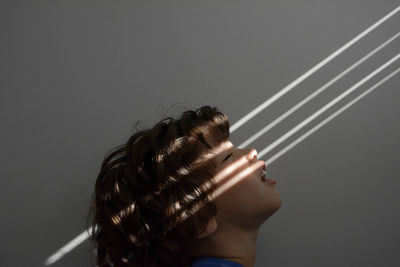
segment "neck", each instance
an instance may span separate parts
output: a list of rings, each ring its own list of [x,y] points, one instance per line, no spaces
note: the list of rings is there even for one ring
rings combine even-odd
[[[258,229],[253,231],[245,230],[238,231],[238,229],[226,229],[223,231],[218,231],[212,235],[203,239],[197,240],[196,244],[195,253],[194,252],[195,257],[216,257],[226,259],[241,264],[246,267],[253,267],[255,262],[257,246]]]

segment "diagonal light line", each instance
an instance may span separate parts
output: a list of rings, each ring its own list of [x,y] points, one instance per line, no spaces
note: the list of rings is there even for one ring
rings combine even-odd
[[[65,245],[54,253],[49,257],[45,260],[44,264],[45,266],[50,265],[57,261],[76,247],[86,240],[89,236],[89,232],[92,233],[93,227],[94,226],[91,226]]]
[[[400,10],[400,5],[392,11],[350,41],[319,63],[312,68],[276,94],[241,119],[230,127],[230,133],[232,133],[242,125],[278,99],[285,94],[302,81],[310,76],[319,69],[356,42],[384,22],[394,15]],[[49,265],[57,261],[64,255],[73,249],[81,243],[88,238],[88,233],[85,231],[79,235],[71,241],[69,242],[52,255],[45,261],[45,265]],[[55,257],[56,254],[61,251],[68,251],[59,256]],[[87,231],[91,230],[93,228],[89,228]],[[53,261],[49,262],[52,257]],[[75,243],[71,242],[75,241]]]
[[[376,48],[368,54],[349,67],[334,78],[332,79],[313,93],[307,97],[269,124],[248,139],[237,147],[239,148],[243,148],[247,146],[253,142],[268,131],[287,117],[307,103],[326,89],[335,82],[344,76],[348,73],[366,60],[373,55],[382,49],[391,42],[400,36],[400,32],[399,32],[393,36],[385,42]]]
[[[301,82],[310,76],[319,69],[329,62],[348,48],[366,35],[387,20],[394,15],[400,10],[400,6],[396,8],[381,19],[368,28],[337,50],[330,55],[298,78],[263,103],[257,107],[234,124],[230,128],[230,133],[232,133],[249,120],[255,116],[260,112],[267,107],[291,90]]]
[[[288,138],[303,127],[329,108],[363,84],[385,68],[391,64],[400,57],[400,53],[391,59],[374,71],[355,84],[333,100],[314,113],[302,122],[297,125],[281,137],[271,144],[262,150],[258,155],[261,157],[270,151]]]
[[[357,101],[363,97],[371,91],[400,71],[398,68],[397,70],[375,85],[365,92],[363,94],[329,117],[321,123],[295,141],[268,160],[266,161],[266,165],[270,164],[300,142],[310,135],[336,116],[342,112]],[[89,232],[92,232],[93,226],[84,231],[76,237],[54,253],[45,260],[44,265],[47,266],[52,264],[61,259],[64,255],[68,253],[83,242],[89,237]],[[266,149],[259,153],[258,157],[261,158],[266,153],[262,152]],[[400,55],[399,53],[398,56],[392,59],[391,62],[398,58]]]
[[[299,143],[316,131],[327,123],[341,113],[361,99],[374,90],[389,79],[395,75],[400,71],[400,68],[399,68],[393,72],[377,83],[371,87],[366,91],[357,97],[341,108],[331,115],[307,132],[280,151],[265,162],[267,166],[273,162],[284,154]]]

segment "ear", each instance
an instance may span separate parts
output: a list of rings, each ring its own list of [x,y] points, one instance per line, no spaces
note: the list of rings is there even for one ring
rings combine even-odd
[[[199,239],[201,239],[211,235],[212,234],[217,230],[218,226],[218,224],[215,218],[216,217],[212,217],[209,221],[207,227],[199,234],[198,234],[196,238]]]

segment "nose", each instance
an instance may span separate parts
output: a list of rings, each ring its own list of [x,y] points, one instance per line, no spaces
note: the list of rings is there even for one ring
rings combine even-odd
[[[248,161],[250,162],[257,161],[257,152],[255,148],[249,148],[247,152]]]

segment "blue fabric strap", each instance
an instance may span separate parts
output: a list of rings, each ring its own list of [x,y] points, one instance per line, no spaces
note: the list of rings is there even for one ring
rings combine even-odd
[[[203,257],[196,260],[195,260],[191,266],[192,267],[245,267],[244,265],[231,261],[222,258],[208,257]]]

